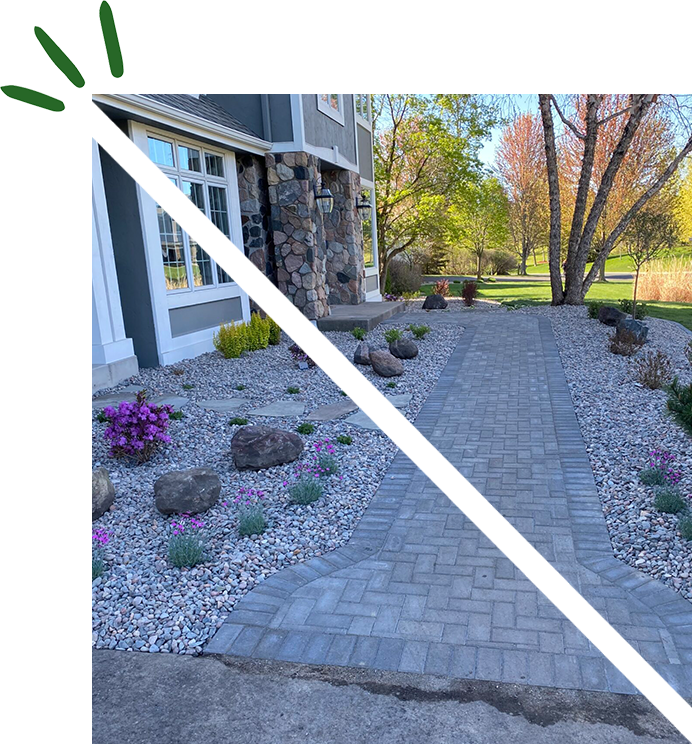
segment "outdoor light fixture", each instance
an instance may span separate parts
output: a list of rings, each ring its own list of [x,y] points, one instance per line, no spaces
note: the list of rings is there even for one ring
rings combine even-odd
[[[360,202],[357,198],[356,208],[360,211],[361,219],[362,221],[366,221],[371,218],[372,210],[372,206],[368,198],[363,199],[361,198]]]
[[[315,188],[315,197],[319,210],[324,214],[328,214],[332,211],[334,203],[334,197],[330,190],[324,184],[318,194],[316,186]]]

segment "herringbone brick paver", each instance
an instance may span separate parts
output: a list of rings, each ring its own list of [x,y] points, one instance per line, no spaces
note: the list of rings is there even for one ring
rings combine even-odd
[[[284,569],[247,594],[208,645],[205,652],[435,674],[455,677],[620,692],[636,692],[632,686],[589,642],[405,456],[399,452],[348,545],[325,556]],[[683,695],[692,696],[692,606],[672,590],[615,559],[549,321],[529,314],[481,313],[426,315],[426,323],[461,322],[466,330],[415,425],[507,518]]]

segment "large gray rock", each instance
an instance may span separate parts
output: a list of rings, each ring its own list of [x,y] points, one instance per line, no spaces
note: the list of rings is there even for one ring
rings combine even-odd
[[[642,344],[645,343],[648,333],[648,327],[641,322],[630,317],[624,317],[619,320],[616,327],[617,334],[630,333],[635,337],[636,341]]]
[[[102,467],[92,471],[92,521],[99,518],[110,508],[114,501],[115,497],[115,490],[108,473],[106,469]]]
[[[368,344],[364,342],[360,342],[357,346],[355,350],[353,360],[355,364],[366,365],[371,365],[370,356],[370,348]]]
[[[370,351],[370,358],[373,369],[379,376],[388,377],[399,376],[403,374],[404,370],[403,366],[400,360],[395,357],[387,350],[380,349]]]
[[[195,468],[183,471],[171,471],[157,480],[154,485],[155,501],[156,507],[162,514],[174,514],[185,513],[196,514],[207,510],[217,502],[221,489],[220,479],[214,471],[208,468]]]
[[[399,339],[389,344],[389,350],[392,355],[400,359],[410,359],[415,358],[418,354],[418,347],[411,339]]]
[[[231,443],[231,451],[237,470],[259,470],[294,461],[299,457],[304,447],[302,439],[294,433],[266,426],[243,426],[234,436]]]
[[[446,309],[448,304],[444,297],[438,294],[432,294],[425,298],[423,305],[423,309],[427,310]]]
[[[626,318],[626,314],[614,307],[604,305],[599,308],[598,315],[598,320],[602,323],[608,326],[615,327],[621,319]]]

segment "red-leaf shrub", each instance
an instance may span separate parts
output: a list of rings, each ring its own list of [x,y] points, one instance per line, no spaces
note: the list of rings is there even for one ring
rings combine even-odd
[[[449,280],[438,280],[434,286],[433,293],[446,297],[449,295]]]
[[[466,306],[472,306],[474,302],[477,292],[477,283],[474,281],[465,281],[462,288],[462,298]]]

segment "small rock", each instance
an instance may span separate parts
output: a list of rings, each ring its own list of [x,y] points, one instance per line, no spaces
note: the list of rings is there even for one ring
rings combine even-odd
[[[99,518],[110,508],[114,501],[115,497],[115,490],[109,476],[108,472],[105,468],[101,467],[92,472],[92,521]]]
[[[236,467],[240,470],[259,470],[294,461],[299,457],[304,447],[302,439],[297,434],[266,426],[244,426],[233,437],[231,444],[231,451]]]
[[[399,359],[414,359],[418,354],[418,347],[411,339],[399,339],[389,344],[389,350],[391,354]]]
[[[164,514],[187,513],[194,514],[205,511],[215,504],[219,497],[221,489],[221,483],[216,473],[208,468],[194,468],[186,471],[173,471],[166,474],[157,480],[154,485],[155,501],[157,509]]]
[[[610,306],[601,306],[598,311],[598,320],[602,323],[609,326],[615,327],[621,319],[626,317],[625,313],[614,307]]]
[[[355,350],[353,360],[355,364],[364,365],[371,365],[370,354],[370,348],[368,344],[364,342],[360,342],[357,346]]]
[[[423,310],[428,310],[447,309],[448,304],[444,297],[438,294],[432,294],[425,298],[423,305]]]
[[[617,323],[617,333],[625,332],[630,333],[640,342],[645,343],[648,333],[648,328],[641,322],[629,317],[622,317]]]
[[[388,377],[399,376],[403,374],[404,370],[403,366],[400,360],[393,356],[389,351],[381,349],[370,351],[370,358],[373,369],[377,374],[383,377]]]

